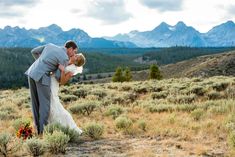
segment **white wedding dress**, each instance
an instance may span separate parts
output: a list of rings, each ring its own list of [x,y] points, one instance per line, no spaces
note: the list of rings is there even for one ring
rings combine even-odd
[[[59,87],[59,82],[56,80],[55,75],[51,75],[51,97],[50,99],[51,103],[49,116],[48,121],[49,124],[54,123],[59,123],[63,126],[68,127],[75,130],[80,134],[82,133],[82,130],[77,126],[70,113],[65,109],[61,103],[58,95]],[[82,72],[82,67],[76,67],[74,64],[70,65],[65,68],[65,72],[71,71],[69,72],[71,72],[75,75]]]

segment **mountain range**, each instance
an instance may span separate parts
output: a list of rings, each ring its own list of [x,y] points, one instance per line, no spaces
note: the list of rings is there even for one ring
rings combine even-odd
[[[158,26],[152,30],[148,31],[140,32],[136,30],[125,34],[118,34],[113,37],[105,37],[105,39],[118,41],[131,42],[135,44],[139,47],[164,47],[179,46],[202,47],[226,47],[235,46],[235,25],[233,21],[228,21],[214,27],[206,33],[201,33],[191,26],[187,26],[184,22],[180,21],[176,25],[172,26],[164,22],[163,22]]]
[[[51,42],[58,45],[62,45],[68,40],[73,40],[78,43],[79,47],[90,48],[120,48],[127,47],[125,48],[146,47],[164,47],[179,46],[202,47],[228,47],[235,46],[235,25],[233,21],[228,21],[214,27],[206,33],[201,33],[191,26],[187,26],[184,22],[180,21],[176,25],[172,26],[164,22],[163,22],[151,31],[140,32],[136,30],[130,32],[125,34],[118,34],[112,37],[107,37],[93,38],[89,36],[86,32],[80,29],[76,28],[71,29],[67,31],[63,31],[58,25],[54,24],[50,25],[46,27],[41,27],[38,29],[29,29],[21,28],[17,26],[15,27],[7,26],[0,30],[0,47],[33,47],[47,43]]]
[[[0,47],[33,47],[44,44],[49,43],[53,43],[61,46],[68,40],[74,40],[80,46],[78,47],[95,48],[112,48],[127,47],[132,48],[137,46],[131,42],[113,41],[102,38],[93,38],[89,36],[86,32],[80,29],[76,29],[74,28],[67,31],[63,31],[58,25],[54,24],[53,24],[47,27],[42,27],[38,29],[31,29],[27,30],[24,28],[7,26],[2,29],[0,29]]]

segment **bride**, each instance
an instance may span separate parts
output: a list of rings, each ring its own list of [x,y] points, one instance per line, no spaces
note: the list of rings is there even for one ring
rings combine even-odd
[[[52,74],[51,77],[51,96],[50,100],[51,102],[50,111],[49,115],[48,124],[53,123],[59,123],[63,126],[68,127],[75,130],[80,134],[82,134],[83,131],[77,126],[70,113],[64,108],[59,99],[58,93],[59,89],[59,83],[64,84],[73,76],[79,73],[82,73],[83,67],[82,67],[85,63],[85,57],[80,53],[70,59],[69,64],[69,65],[65,67],[61,65],[59,65],[59,68],[61,72],[61,75],[60,82],[58,82],[56,78],[55,79],[55,74]]]

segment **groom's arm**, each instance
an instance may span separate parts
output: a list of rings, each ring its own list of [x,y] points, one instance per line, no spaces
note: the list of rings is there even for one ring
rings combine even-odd
[[[31,52],[33,56],[35,59],[35,60],[39,58],[42,52],[45,47],[45,45],[43,46],[39,46],[31,50]]]

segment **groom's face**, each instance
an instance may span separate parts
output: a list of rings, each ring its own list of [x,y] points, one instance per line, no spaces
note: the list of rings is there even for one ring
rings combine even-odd
[[[74,49],[71,47],[67,49],[67,53],[70,58],[74,56],[76,53],[77,55],[77,49],[78,48]]]

